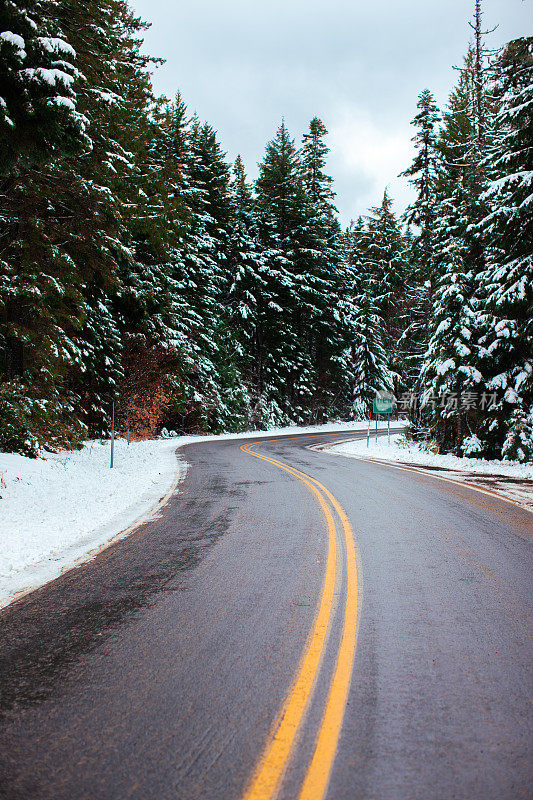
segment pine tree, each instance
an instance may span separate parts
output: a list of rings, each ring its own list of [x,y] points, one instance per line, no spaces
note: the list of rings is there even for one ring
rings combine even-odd
[[[309,201],[317,207],[327,210],[335,211],[333,203],[335,195],[332,189],[333,179],[324,172],[329,149],[323,140],[328,132],[322,121],[315,116],[310,122],[308,132],[304,134],[301,156],[302,172],[303,181]]]
[[[416,129],[416,133],[412,140],[416,151],[415,157],[410,167],[401,174],[407,177],[417,192],[413,203],[407,208],[404,216],[407,223],[415,226],[409,257],[409,275],[407,281],[409,288],[408,311],[410,319],[402,338],[402,347],[405,351],[407,367],[410,376],[416,375],[420,367],[421,358],[427,347],[429,338],[429,324],[435,279],[435,267],[433,258],[434,242],[434,231],[437,212],[438,198],[437,188],[439,172],[438,126],[440,115],[431,92],[426,89],[420,94],[417,105],[419,112],[411,123]],[[411,377],[408,383],[413,386]]]
[[[368,273],[367,290],[373,298],[384,329],[384,345],[389,350],[394,350],[402,332],[402,320],[401,305],[405,289],[406,257],[406,243],[399,223],[392,209],[392,201],[385,189],[381,206],[372,208],[366,222],[360,241],[361,252],[360,269]]]
[[[315,117],[310,121],[308,133],[304,134],[301,155],[303,186],[305,194],[305,220],[301,230],[300,256],[303,264],[302,273],[305,277],[299,291],[305,322],[305,328],[313,372],[313,392],[311,415],[312,421],[321,421],[326,414],[335,413],[346,408],[344,404],[349,396],[349,359],[347,347],[350,337],[350,332],[341,312],[342,290],[344,283],[340,228],[334,203],[335,194],[332,188],[333,180],[325,171],[329,149],[325,142],[327,130],[322,121]]]
[[[17,221],[9,230],[10,248],[5,254],[7,278],[10,270],[16,274],[15,291],[8,294],[3,308],[11,349],[17,350],[16,363],[24,385],[24,396],[33,398],[40,443],[56,446],[59,441],[70,442],[80,435],[80,418],[94,434],[106,431],[110,404],[122,375],[120,338],[124,328],[116,302],[122,278],[127,278],[127,265],[134,258],[129,237],[124,214],[139,199],[139,171],[133,162],[146,143],[147,117],[152,97],[148,72],[149,58],[140,54],[142,24],[121,0],[96,0],[90,5],[65,1],[45,6],[54,17],[53,26],[75,51],[84,79],[75,85],[77,110],[84,118],[92,146],[80,158],[69,151],[60,158],[55,150],[37,169],[22,157],[6,183],[2,199],[5,206],[5,219]],[[58,421],[57,426],[39,424],[44,406]],[[13,358],[7,354],[7,369],[13,369]],[[41,298],[41,308],[35,307],[35,296]]]
[[[256,188],[261,209],[272,218],[274,229],[271,234],[275,245],[279,243],[285,251],[289,251],[302,219],[302,210],[304,198],[299,153],[283,121],[276,133],[276,137],[267,144],[265,156],[260,166],[260,172],[256,184]]]
[[[355,296],[353,304],[353,315],[351,320],[352,334],[352,342],[351,351],[354,368],[354,374],[353,407],[356,418],[367,418],[373,399],[379,391],[393,391],[393,376],[387,365],[387,357],[382,340],[382,326],[377,307],[366,286],[362,282],[359,293]]]
[[[262,329],[264,336],[263,376],[277,408],[285,409],[289,418],[303,422],[319,420],[341,406],[348,391],[346,374],[348,334],[340,313],[341,262],[340,247],[340,231],[333,202],[332,179],[324,172],[328,150],[324,140],[327,132],[321,121],[314,117],[305,136],[299,153],[284,124],[277,131],[276,138],[268,144],[257,185],[260,237],[263,244],[267,283],[264,294],[270,299],[267,305],[269,317]]]
[[[341,242],[342,264],[342,281],[340,313],[349,333],[347,354],[350,363],[346,370],[351,385],[352,407],[351,412],[358,418],[367,418],[375,394],[380,390],[393,391],[395,374],[390,370],[388,363],[389,358],[383,340],[384,324],[376,298],[376,277],[368,266],[367,259],[371,240],[368,221],[361,217],[356,221],[351,223],[343,235]]]
[[[417,130],[412,140],[416,151],[415,157],[411,166],[401,174],[408,177],[410,182],[416,190],[416,198],[406,211],[406,218],[408,222],[417,226],[419,232],[416,238],[417,243],[426,255],[431,251],[430,241],[431,229],[435,219],[436,209],[436,187],[438,175],[438,126],[440,115],[432,94],[427,88],[419,96],[417,104],[419,111],[411,123]]]
[[[90,142],[85,133],[86,119],[76,106],[78,71],[75,65],[76,53],[52,14],[53,6],[39,2],[23,4],[4,2],[0,7],[0,93],[3,98],[0,110],[1,235],[5,243],[0,264],[0,378],[0,443],[5,447],[34,455],[40,445],[54,447],[78,442],[84,430],[73,413],[74,398],[66,382],[67,369],[80,355],[73,336],[83,319],[83,299],[79,286],[79,274],[70,254],[60,246],[70,219],[60,205],[62,191],[70,198],[72,189],[63,182],[60,173],[70,155],[88,147]],[[53,175],[40,166],[48,160],[58,164]]]
[[[133,208],[137,206],[143,181],[140,155],[149,140],[149,112],[153,100],[149,72],[151,58],[140,53],[142,33],[146,26],[134,16],[124,0],[92,0],[90,5],[63,0],[55,6],[57,18],[76,50],[85,79],[78,92],[78,104],[88,121],[88,129],[92,142],[91,152],[81,160],[70,159],[61,166],[60,174],[71,188],[72,198],[62,204],[74,217],[63,245],[75,264],[81,267],[79,288],[84,300],[84,325],[74,338],[82,356],[72,368],[72,388],[79,394],[78,413],[87,425],[90,435],[103,435],[109,430],[111,401],[118,401],[118,388],[123,376],[122,354],[126,319],[122,316],[127,306],[121,294],[123,288],[129,285],[136,258],[133,230]],[[88,354],[89,361],[84,363],[84,354]],[[90,385],[91,397],[86,394]],[[103,340],[99,332],[106,332]]]
[[[480,351],[479,344],[479,301],[476,296],[476,268],[467,269],[470,256],[468,245],[458,233],[464,229],[466,222],[457,215],[459,199],[452,197],[447,204],[442,202],[436,236],[443,270],[435,292],[430,327],[431,338],[424,358],[420,379],[423,389],[422,406],[429,423],[432,437],[438,441],[441,448],[445,451],[454,449],[458,455],[464,455],[463,439],[470,440],[477,427],[477,395],[482,384],[482,376],[478,368]]]
[[[480,135],[479,106],[476,101],[476,52],[469,48],[457,86],[451,93],[438,143],[441,155],[437,180],[438,202],[436,208],[432,257],[435,273],[439,275],[438,286],[434,294],[429,330],[430,341],[422,363],[419,381],[423,392],[423,417],[443,451],[455,450],[458,455],[482,453],[482,447],[477,436],[480,408],[475,399],[484,395],[486,387],[481,363],[482,341],[486,324],[478,278],[485,265],[484,249],[472,229],[485,213],[480,197],[485,175],[481,149],[486,143],[488,118],[483,121],[483,136]]]
[[[472,75],[474,111],[473,115],[475,131],[475,140],[480,153],[485,152],[489,131],[489,119],[490,112],[487,89],[488,62],[489,52],[484,44],[484,37],[493,31],[482,31],[482,22],[483,15],[482,6],[482,0],[475,0],[474,21],[469,23],[474,32],[473,55],[474,53]]]
[[[256,184],[257,203],[260,220],[260,240],[263,247],[268,285],[265,292],[265,307],[262,348],[264,355],[262,362],[262,405],[265,418],[288,421],[304,420],[304,407],[310,395],[310,370],[309,355],[302,346],[303,319],[299,299],[299,288],[303,276],[297,254],[304,217],[304,193],[301,176],[301,166],[298,151],[283,122],[267,146]]]
[[[231,282],[229,257],[231,204],[229,189],[229,171],[213,128],[194,119],[189,120],[184,102],[178,94],[175,103],[163,113],[165,133],[160,149],[166,166],[165,178],[175,214],[173,223],[174,235],[169,259],[171,264],[169,291],[174,300],[172,308],[175,332],[172,344],[176,351],[178,365],[165,422],[172,428],[202,430],[238,429],[246,423],[247,398],[239,372],[230,323],[230,315],[226,307],[228,287]]]
[[[247,182],[242,160],[238,155],[233,171],[234,177],[231,188],[231,231],[228,244],[228,270],[230,279],[227,291],[227,305],[230,328],[242,374],[249,388],[250,422],[257,426],[262,424],[260,411],[263,376],[265,309],[265,296],[269,284],[261,246],[258,239],[259,222],[255,211],[251,186]]]
[[[501,105],[496,121],[500,136],[486,162],[492,178],[482,197],[488,211],[478,227],[482,242],[487,248],[487,268],[479,277],[479,291],[484,294],[489,323],[484,342],[488,390],[497,392],[497,399],[483,419],[482,436],[488,452],[493,455],[526,460],[533,458],[533,360],[531,354],[533,333],[533,37],[528,37],[510,42],[499,59],[497,67],[497,87]]]
[[[26,167],[56,158],[62,158],[67,152],[80,152],[90,146],[90,141],[85,134],[87,120],[76,108],[76,88],[80,76],[76,63],[76,53],[71,44],[63,38],[63,31],[54,18],[53,5],[42,0],[1,0],[0,10],[0,176],[8,176],[18,165]]]

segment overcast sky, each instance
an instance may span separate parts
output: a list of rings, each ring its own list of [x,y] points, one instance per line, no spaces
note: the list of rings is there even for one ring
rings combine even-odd
[[[442,108],[458,77],[452,66],[461,63],[472,34],[467,22],[471,19],[475,0],[267,0],[129,0],[135,12],[152,25],[145,37],[145,52],[167,59],[154,73],[155,90],[171,98],[179,88],[190,110],[215,127],[231,162],[239,152],[243,158],[250,178],[255,178],[266,142],[272,138],[283,117],[298,144],[312,116],[320,116],[329,131],[329,169],[335,180],[338,207],[344,224],[380,201],[387,185],[399,212],[410,200],[410,186],[397,176],[412,160],[410,120],[415,116],[418,93],[428,87]],[[483,0],[485,28],[500,27],[486,39],[491,48],[533,31],[533,0]]]

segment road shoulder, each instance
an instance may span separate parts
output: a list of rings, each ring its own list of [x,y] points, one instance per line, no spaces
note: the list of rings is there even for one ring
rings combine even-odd
[[[383,436],[380,443],[380,457],[374,454],[375,447],[369,449],[370,455],[365,455],[365,443],[348,437],[341,442],[310,445],[310,449],[326,452],[332,455],[363,460],[401,470],[410,471],[425,475],[454,484],[468,487],[478,492],[498,498],[533,513],[533,479],[529,477],[527,466],[522,470],[515,470],[516,474],[501,474],[502,470],[491,472],[484,469],[479,471],[470,468],[475,459],[456,459],[466,464],[465,469],[454,469],[443,464],[433,463],[416,463],[398,458],[398,448],[391,452],[392,458],[382,457],[381,452],[388,452]],[[432,462],[438,459],[433,455]]]

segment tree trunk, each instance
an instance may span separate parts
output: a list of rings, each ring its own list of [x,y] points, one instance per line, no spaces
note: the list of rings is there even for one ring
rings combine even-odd
[[[456,386],[457,392],[457,429],[456,434],[457,438],[456,445],[456,452],[457,456],[461,456],[462,452],[461,447],[463,435],[463,429],[461,407],[461,384],[458,379]]]
[[[481,4],[481,0],[476,0],[475,7],[475,22],[474,26],[475,38],[475,57],[474,78],[477,139],[479,149],[482,153],[485,148],[485,104],[483,88],[483,50],[482,37],[484,34],[481,29],[481,21],[482,17]]]

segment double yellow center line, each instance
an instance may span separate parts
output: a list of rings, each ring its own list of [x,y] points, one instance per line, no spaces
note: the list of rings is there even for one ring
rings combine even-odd
[[[295,747],[316,683],[334,610],[334,590],[337,577],[337,539],[336,524],[332,509],[340,521],[346,549],[346,596],[342,636],[336,656],[336,662],[314,748],[299,795],[299,800],[321,800],[325,795],[334,759],[347,700],[356,645],[358,602],[358,578],[354,536],[346,514],[334,496],[320,482],[300,471],[266,455],[250,450],[257,442],[242,445],[240,449],[287,472],[304,484],[316,497],[326,520],[328,535],[328,554],[322,591],[315,618],[300,661],[297,673],[272,729],[271,734],[242,800],[275,800]]]

